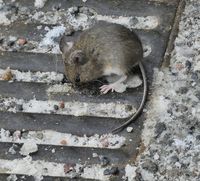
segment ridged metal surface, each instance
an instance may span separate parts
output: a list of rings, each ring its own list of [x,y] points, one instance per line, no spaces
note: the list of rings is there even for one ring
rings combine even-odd
[[[144,62],[147,73],[149,88],[150,93],[153,76],[153,69],[157,68],[161,65],[168,41],[169,36],[178,4],[178,0],[171,2],[156,2],[145,0],[113,0],[109,1],[105,0],[89,0],[85,3],[78,0],[48,0],[45,5],[40,11],[51,11],[54,4],[61,4],[61,7],[67,10],[71,6],[86,6],[94,9],[99,13],[103,15],[144,16],[155,16],[159,18],[159,24],[157,28],[149,30],[135,30],[142,42],[150,45],[152,50],[149,56],[145,57]],[[137,155],[141,140],[140,139],[143,122],[145,118],[145,113],[130,125],[133,127],[133,132],[128,134],[125,129],[117,135],[126,138],[125,146],[116,149],[85,147],[77,147],[65,145],[46,145],[44,144],[38,145],[38,151],[31,156],[34,161],[40,160],[49,162],[75,164],[81,162],[87,165],[101,164],[99,158],[93,157],[93,153],[107,157],[113,165],[119,167],[119,173],[115,176],[108,176],[114,180],[122,180],[125,166],[134,162]],[[77,117],[72,115],[29,113],[0,111],[0,127],[13,133],[17,130],[34,131],[52,130],[61,133],[66,133],[78,136],[92,136],[96,134],[101,135],[109,133],[112,129],[117,127],[126,120],[121,119],[84,116]],[[50,96],[47,94],[47,90],[54,82],[50,84],[29,82],[14,82],[0,81],[0,96],[4,98],[10,97],[27,100],[35,99],[44,101],[53,100],[66,102],[71,101],[95,102],[98,104],[106,102],[112,102],[116,103],[118,101],[124,103],[128,102],[137,108],[142,97],[142,87],[132,89],[128,89],[124,94],[110,93],[107,95],[99,95],[97,85],[90,87],[86,87],[82,89],[77,88],[75,93],[68,95],[61,93],[54,94]],[[30,71],[34,72],[38,71],[45,72],[57,71],[63,74],[63,66],[61,56],[46,53],[14,52],[0,51],[0,69],[5,69],[9,67],[12,69],[26,72]],[[5,37],[10,36],[22,37],[36,41],[40,41],[40,34],[46,34],[37,29],[38,24],[23,24],[23,21],[17,21],[8,26],[0,26],[0,34]],[[16,154],[11,154],[8,150],[12,147],[13,143],[0,140],[0,159],[11,160],[24,158],[18,153],[23,143],[15,143],[16,147]],[[18,3],[31,9],[34,9],[33,2],[24,0],[17,0],[13,3]],[[43,180],[72,180],[67,178],[45,176]],[[0,180],[5,180],[10,175],[0,169]],[[30,176],[25,176],[25,180],[35,180]],[[85,177],[76,179],[77,180],[87,180]],[[50,27],[55,25],[43,25]],[[51,153],[53,149],[56,153]],[[19,174],[19,179],[21,173],[12,173]],[[56,65],[55,61],[58,61]]]

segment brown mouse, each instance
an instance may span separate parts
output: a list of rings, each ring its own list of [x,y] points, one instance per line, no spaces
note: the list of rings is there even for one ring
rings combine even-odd
[[[120,76],[118,80],[108,85],[104,85],[100,87],[101,93],[106,94],[109,90],[114,91],[117,86],[124,82],[127,78],[128,74],[134,66],[139,65],[142,74],[143,80],[143,84],[144,88],[143,97],[140,105],[138,109],[134,115],[126,122],[119,127],[113,130],[113,133],[123,129],[134,120],[142,112],[145,102],[147,94],[147,81],[145,71],[143,66],[141,62],[143,58],[143,50],[141,42],[136,34],[127,28],[122,25],[100,21],[91,28],[81,33],[75,42],[67,42],[66,36],[62,36],[60,43],[60,48],[62,55],[65,67],[65,73],[67,77],[73,84],[89,82],[90,81],[95,80],[103,76],[108,76],[115,75]]]

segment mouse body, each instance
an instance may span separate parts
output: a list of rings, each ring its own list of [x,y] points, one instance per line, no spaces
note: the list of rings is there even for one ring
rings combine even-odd
[[[128,121],[118,128],[114,130],[114,132],[123,128],[127,125],[141,113],[144,105],[147,93],[147,84],[145,71],[143,66],[141,62],[143,58],[143,51],[142,44],[137,35],[124,26],[119,24],[109,23],[104,21],[100,21],[93,26],[89,29],[82,32],[78,38],[73,42],[67,42],[66,36],[62,36],[60,43],[60,48],[65,67],[65,72],[66,76],[73,84],[89,82],[97,79],[103,76],[117,75],[119,78],[118,80],[110,84],[101,86],[100,89],[101,93],[105,94],[109,91],[115,91],[115,88],[124,82],[127,78],[129,73],[134,66],[139,65],[140,69],[142,73],[144,88],[144,92],[142,101],[139,108],[135,114]]]

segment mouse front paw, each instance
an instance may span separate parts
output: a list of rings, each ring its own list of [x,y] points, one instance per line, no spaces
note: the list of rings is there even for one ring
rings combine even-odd
[[[102,94],[106,94],[107,93],[111,90],[113,93],[114,91],[118,93],[122,93],[126,90],[127,86],[126,84],[121,84],[119,83],[115,84],[117,83],[112,83],[114,84],[104,85],[100,87],[100,91]]]
[[[113,84],[108,84],[110,85],[104,85],[100,87],[100,92],[103,94],[105,94],[108,93],[111,89],[112,93],[115,89]]]

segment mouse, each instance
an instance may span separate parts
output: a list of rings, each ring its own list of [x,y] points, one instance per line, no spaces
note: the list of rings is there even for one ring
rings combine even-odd
[[[124,123],[118,127],[113,130],[112,129],[112,133],[116,133],[122,130],[128,126],[131,122],[135,120],[142,111],[145,104],[146,99],[147,95],[147,80],[146,73],[144,67],[142,63],[143,57],[143,49],[142,44],[138,36],[134,32],[122,25],[108,22],[104,21],[99,21],[94,25],[90,28],[84,31],[78,36],[74,42],[69,42],[67,36],[63,35],[60,41],[59,47],[62,54],[62,58],[64,63],[65,73],[66,77],[71,83],[75,85],[92,81],[105,76],[110,76],[114,75],[119,78],[114,82],[100,86],[100,91],[102,94],[106,94],[110,91],[115,91],[117,87],[122,84],[126,81],[129,74],[133,67],[139,66],[142,75],[143,83],[143,96],[139,107],[135,113]]]

